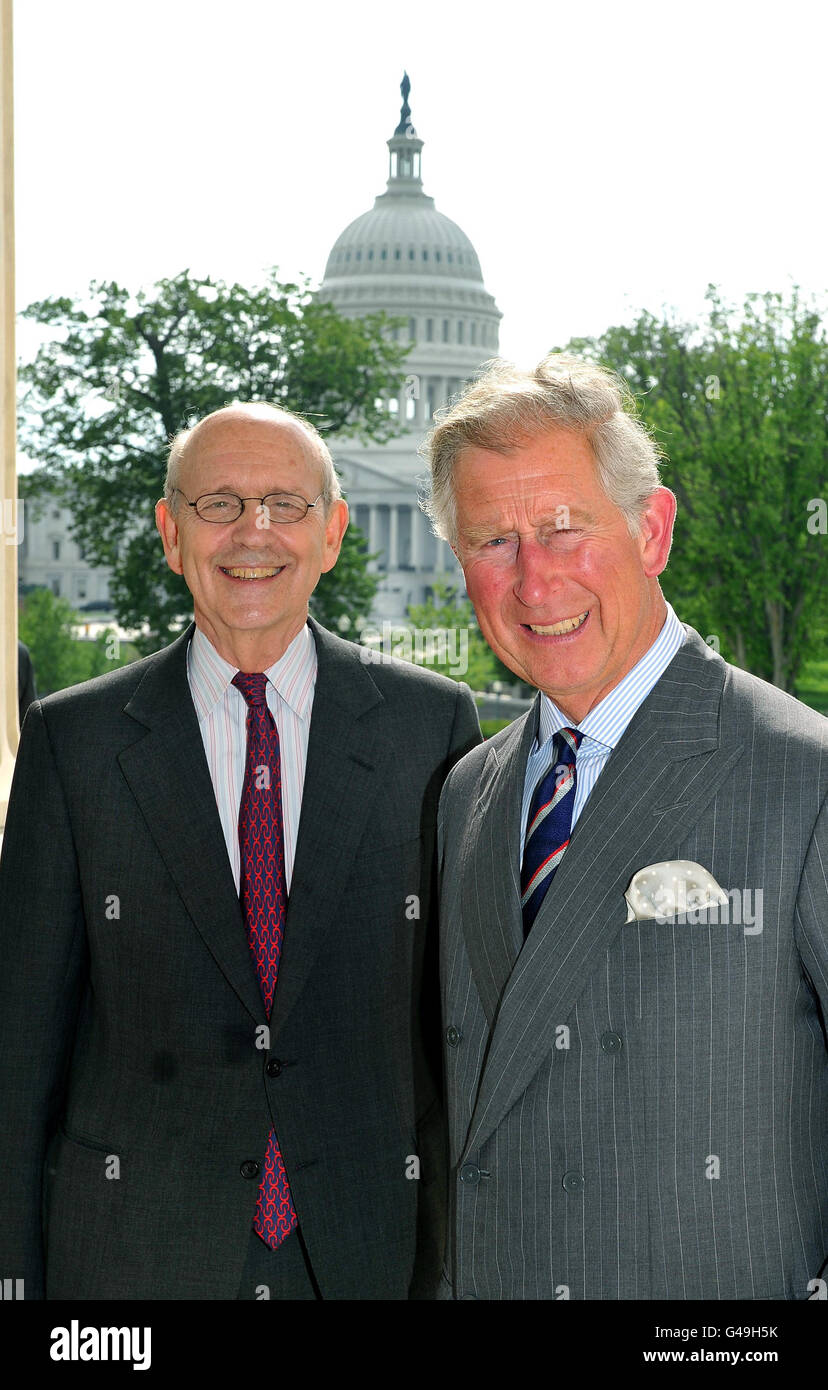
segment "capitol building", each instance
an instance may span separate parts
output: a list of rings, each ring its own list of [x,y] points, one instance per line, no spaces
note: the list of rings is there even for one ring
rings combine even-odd
[[[403,431],[385,443],[359,444],[345,438],[328,437],[353,521],[363,532],[380,582],[370,617],[375,622],[402,622],[409,605],[425,602],[438,578],[448,578],[463,590],[462,573],[449,546],[435,537],[417,502],[418,487],[427,470],[418,450],[436,409],[462,388],[485,360],[497,355],[500,313],[485,287],[475,248],[460,227],[437,209],[422,184],[422,143],[412,123],[408,97],[411,87],[406,74],[401,85],[403,103],[399,123],[388,142],[389,172],[386,190],[375,198],[373,208],[349,224],[333,244],[317,298],[332,303],[342,316],[357,317],[380,311],[405,320],[397,341],[412,343],[398,395],[386,402]],[[18,558],[21,592],[35,585],[48,587],[82,613],[108,606],[110,570],[92,565],[71,535],[71,513],[56,498],[45,507],[28,509]]]
[[[374,620],[403,620],[409,604],[423,603],[440,577],[462,582],[462,574],[449,546],[435,537],[417,502],[418,485],[426,469],[418,451],[435,412],[474,376],[483,362],[497,354],[500,312],[486,288],[475,248],[459,226],[435,207],[434,200],[423,191],[422,142],[411,121],[408,75],[401,84],[403,99],[400,121],[388,142],[389,170],[386,190],[375,198],[374,207],[349,224],[332,246],[317,298],[332,303],[342,316],[357,317],[381,311],[405,321],[397,340],[414,344],[405,360],[406,376],[397,395],[386,403],[403,431],[387,442],[360,445],[330,437],[329,443],[354,522],[364,532],[370,552],[380,552],[369,567],[381,576],[372,614]]]

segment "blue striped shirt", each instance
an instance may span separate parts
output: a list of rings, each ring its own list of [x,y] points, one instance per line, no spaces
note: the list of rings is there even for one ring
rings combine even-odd
[[[574,826],[599,776],[636,711],[650,692],[686,639],[686,631],[668,602],[667,615],[661,630],[652,645],[614,689],[589,711],[580,724],[573,725],[549,696],[541,692],[538,731],[527,761],[521,816],[521,857],[530,804],[536,785],[552,765],[555,750],[554,735],[565,727],[575,727],[584,734],[576,759],[576,784],[572,820]]]

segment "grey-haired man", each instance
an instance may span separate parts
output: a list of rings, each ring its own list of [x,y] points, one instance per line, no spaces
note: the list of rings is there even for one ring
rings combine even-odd
[[[473,1299],[807,1299],[824,1295],[828,1246],[828,1059],[824,1021],[828,1012],[828,721],[789,696],[723,661],[666,603],[658,581],[670,550],[676,499],[659,481],[657,451],[614,376],[576,358],[551,354],[531,373],[498,362],[442,418],[430,437],[431,515],[459,557],[482,631],[498,657],[539,692],[530,712],[457,764],[444,785],[439,821],[442,980],[451,1159],[450,1236],[440,1296]]]

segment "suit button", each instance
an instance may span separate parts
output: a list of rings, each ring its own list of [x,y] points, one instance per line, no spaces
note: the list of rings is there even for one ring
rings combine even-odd
[[[255,1178],[260,1173],[260,1165],[258,1161],[250,1159],[243,1161],[240,1167],[240,1172],[243,1177],[248,1179]]]
[[[282,1068],[282,1062],[278,1059],[275,1058],[268,1061],[266,1067],[266,1072],[269,1077],[277,1077],[281,1074]]]
[[[459,1030],[453,1025],[448,1027],[446,1034],[446,1040],[449,1045],[453,1047],[458,1045],[462,1036]]]
[[[474,1163],[467,1163],[462,1166],[459,1174],[461,1182],[470,1185],[475,1185],[480,1182],[481,1173],[479,1168]]]
[[[605,1053],[612,1054],[620,1052],[623,1044],[621,1036],[617,1033],[612,1031],[608,1031],[603,1034],[601,1038],[601,1046]]]
[[[565,1191],[570,1192],[576,1192],[582,1190],[585,1184],[582,1174],[576,1171],[569,1171],[563,1175],[562,1184]]]

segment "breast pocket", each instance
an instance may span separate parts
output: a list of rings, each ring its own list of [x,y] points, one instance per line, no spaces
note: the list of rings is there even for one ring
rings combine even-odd
[[[761,916],[756,922],[733,920],[726,907],[712,908],[678,914],[659,921],[652,919],[628,924],[625,930],[633,929],[638,932],[642,948],[659,954],[672,953],[689,956],[732,951],[741,952],[762,930]]]

